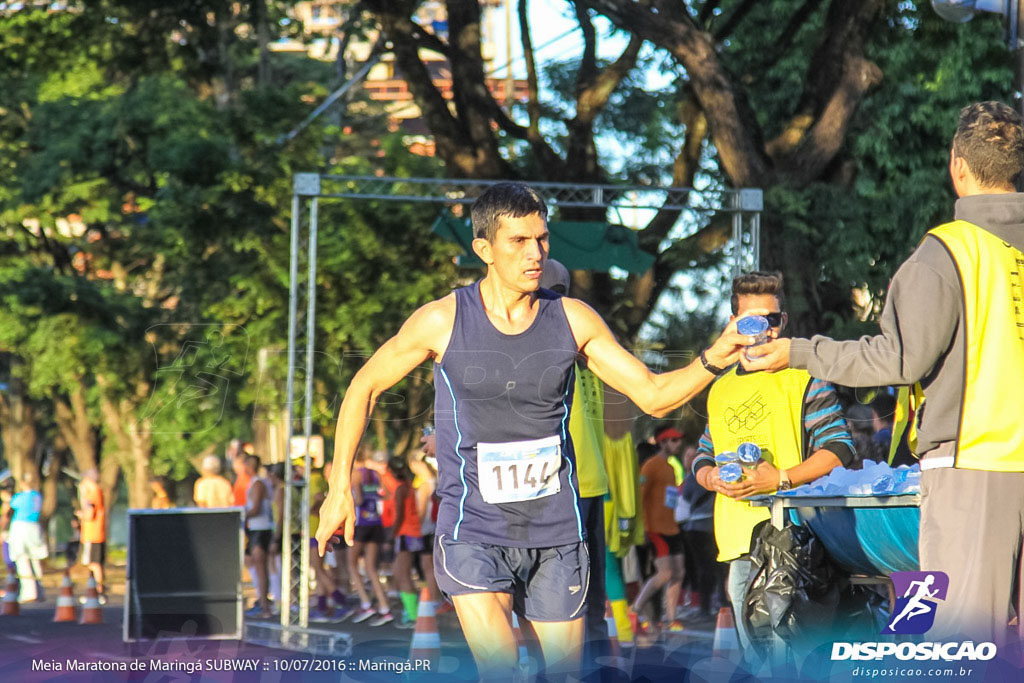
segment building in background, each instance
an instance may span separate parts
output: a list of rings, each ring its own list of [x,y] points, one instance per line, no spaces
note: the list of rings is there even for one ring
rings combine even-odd
[[[343,45],[345,50],[341,57],[348,66],[345,73],[354,73],[358,65],[366,61],[378,36],[377,31],[367,31],[365,35],[345,40],[343,33],[357,3],[352,0],[312,0],[296,3],[293,18],[303,25],[303,39],[285,39],[272,44],[271,49],[276,52],[304,52],[311,58],[336,62]],[[434,143],[406,81],[392,55],[387,54],[371,69],[361,87],[371,100],[384,103],[392,125],[410,137],[409,146],[412,151],[426,155],[434,155]],[[485,73],[493,74],[486,83],[499,105],[504,106],[510,93],[514,101],[523,102],[529,97],[525,79],[508,79],[509,60],[497,58],[498,44],[505,45],[511,31],[508,8],[502,0],[486,0],[482,3],[481,48]],[[420,5],[414,18],[423,27],[444,40],[448,38],[448,24],[445,3],[433,0]],[[441,54],[425,50],[421,54],[433,82],[446,99],[452,98],[452,74],[447,59]]]

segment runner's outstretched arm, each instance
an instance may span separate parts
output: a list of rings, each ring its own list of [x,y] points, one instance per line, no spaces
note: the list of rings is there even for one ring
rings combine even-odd
[[[332,472],[328,493],[320,509],[320,520],[316,537],[320,556],[324,555],[329,541],[337,529],[342,529],[346,544],[353,545],[355,512],[350,480],[354,455],[364,432],[373,408],[379,396],[397,383],[424,361],[442,354],[453,326],[455,308],[453,295],[420,307],[403,325],[399,332],[382,346],[356,374],[346,391],[337,422]]]
[[[714,379],[715,375],[705,369],[700,359],[696,359],[684,368],[661,374],[651,372],[643,363],[620,345],[606,324],[594,310],[581,301],[565,297],[562,301],[569,323],[582,355],[587,359],[588,367],[601,379],[613,388],[629,397],[641,410],[656,417],[660,417],[688,402]],[[736,333],[734,321],[727,326],[720,337],[706,350],[705,357],[711,365],[724,369],[737,362],[742,349],[755,341],[753,337]]]

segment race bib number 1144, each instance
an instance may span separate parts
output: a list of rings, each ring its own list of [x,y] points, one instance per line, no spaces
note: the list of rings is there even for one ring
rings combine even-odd
[[[485,502],[493,504],[525,501],[544,497],[557,493],[560,489],[559,471],[561,464],[561,439],[558,435],[541,439],[528,441],[497,443],[478,443],[477,448],[478,477],[481,494]]]

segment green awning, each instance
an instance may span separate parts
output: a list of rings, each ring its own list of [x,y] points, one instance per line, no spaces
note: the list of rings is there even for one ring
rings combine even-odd
[[[632,273],[640,274],[650,269],[655,261],[654,257],[639,248],[636,232],[624,226],[599,222],[567,221],[549,222],[551,256],[571,270],[585,270],[606,272],[614,266]],[[465,267],[483,267],[482,263],[472,251],[472,229],[468,218],[458,218],[445,209],[430,229],[433,233],[459,245],[465,253],[459,256],[458,265]]]

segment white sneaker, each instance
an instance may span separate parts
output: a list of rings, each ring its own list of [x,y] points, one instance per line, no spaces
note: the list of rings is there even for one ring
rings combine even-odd
[[[352,623],[360,623],[375,616],[378,613],[372,607],[364,608],[360,607],[352,618]]]
[[[385,625],[390,623],[394,621],[394,616],[388,611],[380,614],[369,622],[369,625],[375,627]]]

